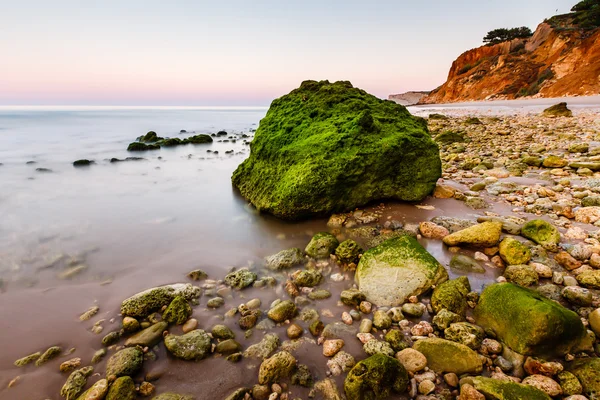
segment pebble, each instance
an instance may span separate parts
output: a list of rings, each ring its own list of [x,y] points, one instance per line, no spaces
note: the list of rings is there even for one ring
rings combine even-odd
[[[198,321],[194,318],[190,318],[183,324],[182,329],[185,334],[194,330],[198,327]]]
[[[424,369],[427,365],[427,358],[423,354],[418,351],[411,348],[407,348],[396,353],[396,357],[405,368],[408,372],[415,373],[420,371]]]
[[[353,319],[351,315],[347,312],[343,312],[341,318],[344,323],[348,325],[352,325],[353,323]]]
[[[539,389],[547,394],[552,397],[562,394],[562,390],[560,386],[557,382],[550,378],[546,376],[542,375],[530,375],[523,380],[522,384],[533,386]]]
[[[329,339],[324,341],[323,346],[323,355],[327,357],[331,357],[335,355],[337,352],[341,350],[344,345],[344,340],[340,339]]]

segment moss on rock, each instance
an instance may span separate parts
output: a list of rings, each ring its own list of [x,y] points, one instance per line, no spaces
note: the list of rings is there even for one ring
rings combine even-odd
[[[384,399],[388,397],[392,390],[399,393],[406,391],[409,381],[408,373],[399,361],[394,358],[379,353],[373,355],[366,359],[357,363],[349,373],[344,382],[344,391],[348,400],[361,400],[365,399],[376,400]]]
[[[499,242],[502,229],[502,223],[497,221],[488,221],[461,230],[453,233],[443,238],[444,243],[449,246],[455,246],[463,244],[476,246],[489,247],[496,245]]]
[[[475,319],[478,325],[495,333],[497,337],[513,350],[520,354],[540,356],[563,355],[569,352],[579,344],[586,336],[586,330],[577,314],[546,298],[537,292],[511,283],[501,283],[488,286],[482,293],[478,304],[475,310]]]
[[[327,258],[330,254],[334,253],[339,244],[339,242],[335,236],[330,233],[326,232],[321,232],[314,235],[311,240],[305,248],[305,252],[311,257],[319,259],[320,258]]]
[[[304,254],[302,250],[298,248],[289,248],[291,249],[286,249],[265,258],[265,266],[269,269],[277,271],[287,269],[300,264],[304,263]]]
[[[175,324],[180,325],[184,324],[192,314],[192,309],[187,300],[180,296],[176,296],[173,300],[169,305],[163,314],[163,318],[166,322]]]
[[[161,308],[170,304],[174,297],[181,296],[188,300],[191,300],[199,297],[201,293],[201,289],[190,284],[180,284],[182,283],[152,288],[136,294],[122,302],[121,307],[121,314],[125,316],[138,317],[145,317]]]
[[[583,388],[583,392],[591,399],[596,399],[600,398],[600,358],[584,358],[582,359],[578,359],[570,363],[567,367],[568,371],[574,374],[579,380]]]
[[[209,356],[211,349],[211,338],[204,330],[197,329],[183,335],[176,335],[170,334],[166,336],[164,340],[165,346],[170,353],[174,356],[181,359],[191,361],[199,361]]]
[[[567,108],[567,103],[565,102],[561,102],[559,103],[554,105],[543,110],[543,116],[552,117],[572,117],[573,115],[571,110]]]
[[[251,155],[236,170],[232,177],[233,183],[256,208],[285,219],[296,219],[349,210],[379,199],[395,199],[407,201],[419,201],[432,192],[441,173],[441,164],[438,147],[429,136],[425,120],[411,115],[403,106],[380,99],[352,86],[349,82],[304,81],[299,88],[280,98],[273,101],[267,114],[261,121],[251,145]]]
[[[501,257],[508,265],[512,265],[525,264],[531,259],[531,253],[528,247],[517,240],[511,237],[507,237],[500,242],[499,249],[499,253]]]
[[[423,354],[427,359],[429,368],[439,373],[444,372],[455,373],[459,375],[467,373],[478,373],[482,371],[482,362],[477,353],[470,348],[462,344],[451,341],[438,338],[430,338],[416,341],[413,348]]]
[[[531,240],[547,249],[553,249],[560,241],[560,234],[557,228],[548,222],[543,220],[538,219],[536,220],[532,220],[524,224],[521,229],[521,234],[522,236]]]
[[[136,395],[135,384],[132,378],[128,376],[124,376],[115,380],[115,382],[111,385],[105,400],[134,400],[138,397]]]
[[[129,376],[134,374],[141,369],[143,361],[143,352],[137,347],[130,347],[119,351],[109,358],[106,368],[106,377],[113,377]]]
[[[467,307],[467,295],[471,290],[470,284],[468,279],[465,275],[456,279],[447,281],[437,286],[434,290],[431,299],[431,304],[435,312],[439,313],[442,309],[446,309],[463,317],[465,316]]]
[[[339,261],[346,264],[355,263],[359,262],[359,256],[363,251],[359,244],[355,241],[351,239],[347,239],[340,244],[335,251],[335,255]]]
[[[477,377],[472,380],[475,388],[486,396],[486,399],[501,400],[520,400],[524,399],[531,400],[552,400],[549,396],[540,390],[532,386],[520,384],[509,380],[501,380],[482,377]]]

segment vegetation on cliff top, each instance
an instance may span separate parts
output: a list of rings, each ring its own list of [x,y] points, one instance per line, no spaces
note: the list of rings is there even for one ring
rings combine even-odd
[[[524,26],[522,27],[513,28],[509,29],[505,28],[496,29],[489,31],[483,39],[483,42],[489,45],[492,45],[511,40],[517,39],[530,38],[533,34],[530,28]]]

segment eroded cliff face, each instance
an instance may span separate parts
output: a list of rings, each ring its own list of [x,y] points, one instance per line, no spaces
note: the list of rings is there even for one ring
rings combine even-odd
[[[519,39],[490,46],[484,46],[464,52],[453,63],[446,82],[421,99],[420,104],[428,104],[497,99],[512,99],[526,97],[555,97],[600,94],[600,29],[584,32],[573,30],[556,30],[546,23],[541,23],[530,39]]]

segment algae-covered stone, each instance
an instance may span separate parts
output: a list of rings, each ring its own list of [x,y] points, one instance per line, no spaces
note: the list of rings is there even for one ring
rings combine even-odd
[[[475,350],[479,349],[485,336],[485,331],[480,327],[476,325],[465,322],[459,322],[457,323],[452,323],[444,332],[444,337],[449,340],[465,345]]]
[[[128,376],[124,376],[115,380],[115,382],[111,385],[105,400],[135,400],[137,396],[136,395],[135,384],[132,378]]]
[[[192,309],[188,301],[181,296],[177,296],[169,305],[163,314],[163,320],[169,323],[180,325],[184,324],[192,314]]]
[[[552,400],[549,396],[540,390],[532,386],[520,384],[510,380],[502,380],[483,377],[476,377],[472,379],[473,385],[477,390],[485,395],[486,399],[499,400]]]
[[[575,348],[586,335],[586,330],[577,314],[548,299],[537,292],[511,283],[501,283],[488,286],[482,293],[475,311],[475,319],[477,324],[485,329],[493,331],[497,337],[512,349],[518,353],[526,355],[563,355]]]
[[[504,275],[508,281],[512,282],[524,287],[528,287],[534,285],[538,283],[539,277],[537,273],[534,268],[528,265],[510,265],[504,270]]]
[[[465,275],[456,279],[447,281],[439,285],[435,288],[431,297],[431,304],[435,312],[438,313],[443,309],[450,311],[464,317],[467,309],[467,295],[471,290],[470,284],[468,279]]]
[[[358,306],[361,302],[366,300],[366,296],[362,292],[357,289],[351,288],[352,289],[345,290],[341,292],[341,300],[343,304],[350,306]]]
[[[160,321],[141,331],[128,338],[126,342],[125,341],[125,346],[129,347],[133,346],[152,347],[159,343],[163,337],[163,333],[168,327],[168,323],[164,321]]]
[[[568,161],[562,157],[555,155],[549,155],[548,157],[544,158],[542,162],[542,166],[548,168],[560,168],[565,167],[568,163]]]
[[[270,333],[265,335],[261,341],[248,347],[243,353],[244,357],[249,358],[263,359],[269,357],[277,348],[279,344],[279,338],[276,334]]]
[[[110,357],[107,363],[106,370],[106,377],[112,377],[131,376],[141,369],[143,361],[143,352],[137,347],[130,347],[119,351]]]
[[[566,102],[561,102],[559,103],[554,105],[543,110],[543,116],[552,117],[572,117],[572,111],[568,109],[567,104]]]
[[[600,289],[600,270],[589,270],[583,272],[576,277],[577,281],[581,285],[593,289]]]
[[[410,236],[403,235],[399,237],[388,240],[364,253],[359,262],[355,275],[355,279],[360,289],[369,301],[379,306],[399,306],[410,296],[417,296],[429,290],[432,286],[440,283],[448,279],[448,274],[444,267],[430,254],[422,247],[416,239]]]
[[[61,388],[60,395],[66,399],[76,399],[83,391],[85,387],[87,382],[87,378],[91,375],[93,371],[93,367],[88,366],[80,369],[76,370],[70,374],[65,383]]]
[[[416,341],[412,348],[424,354],[427,359],[429,368],[439,373],[443,372],[454,373],[458,375],[466,373],[478,373],[482,371],[482,362],[477,353],[470,348],[462,344],[451,341],[438,338],[430,338]]]
[[[40,353],[42,352],[37,352],[32,354],[31,354],[15,361],[14,364],[15,366],[20,367],[27,365],[39,359],[42,354]]]
[[[525,264],[531,259],[531,253],[528,247],[517,240],[513,238],[507,237],[500,242],[499,249],[499,253],[501,257],[508,265],[512,265]]]
[[[440,330],[444,330],[449,327],[452,323],[459,322],[465,319],[463,316],[457,314],[446,309],[442,309],[433,317],[432,321],[433,325],[437,327]]]
[[[388,331],[384,337],[384,340],[389,343],[396,353],[397,352],[403,350],[410,347],[404,336],[403,332],[399,330],[394,329]]]
[[[444,243],[449,246],[457,246],[463,244],[484,247],[491,247],[495,245],[499,242],[502,229],[502,223],[497,221],[488,221],[464,229],[453,233],[443,238]]]
[[[181,359],[190,361],[191,360],[198,361],[203,359],[210,355],[211,347],[211,338],[205,331],[198,329],[183,335],[176,335],[170,334],[166,336],[164,340],[166,349],[174,356]]]
[[[553,249],[560,241],[560,234],[557,228],[549,222],[537,219],[538,220],[532,220],[523,225],[521,229],[521,235],[531,240],[547,249]]]
[[[102,379],[93,384],[94,385],[78,397],[77,400],[101,400],[105,399],[105,397],[108,391],[109,385],[107,379]]]
[[[224,280],[226,284],[232,287],[240,290],[252,285],[257,278],[257,274],[245,268],[236,271],[232,272],[226,275]]]
[[[171,392],[167,392],[154,397],[152,400],[194,400],[194,397],[189,395],[183,395]]]
[[[354,263],[358,263],[360,253],[363,251],[359,244],[355,241],[351,239],[347,239],[341,243],[335,250],[335,254],[339,261],[346,264]]]
[[[53,346],[49,348],[36,360],[35,364],[36,366],[40,366],[53,359],[59,356],[62,351],[62,349],[58,346]]]
[[[250,156],[237,168],[232,177],[233,183],[256,208],[286,219],[294,219],[349,210],[379,199],[394,199],[417,202],[432,192],[441,173],[440,151],[428,133],[425,120],[413,116],[402,106],[380,99],[352,86],[349,82],[305,81],[299,88],[284,96],[273,101],[267,115],[263,118],[252,142]]]
[[[583,393],[587,395],[589,398],[594,400],[600,398],[600,358],[594,358],[584,358],[575,360],[567,365],[567,370],[575,375],[580,382],[583,388]]]
[[[448,131],[444,131],[439,134],[435,136],[434,140],[439,143],[446,144],[450,144],[459,142],[463,142],[466,140],[464,135],[463,133],[449,130]]]
[[[296,366],[296,360],[288,351],[282,351],[275,354],[261,363],[259,370],[259,384],[268,384],[275,383],[282,379],[290,376]]]
[[[266,257],[265,262],[265,266],[269,269],[277,271],[287,269],[300,264],[304,262],[304,255],[303,251],[298,248],[292,248],[283,250],[273,255]]]
[[[297,314],[297,307],[291,300],[285,300],[278,303],[268,311],[267,315],[269,319],[279,323],[292,318]]]
[[[330,233],[326,232],[321,232],[314,235],[311,240],[306,247],[305,251],[310,257],[317,258],[327,258],[331,254],[333,254],[339,245],[339,242],[335,236]]]
[[[344,389],[347,400],[360,400],[367,399],[378,400],[387,398],[393,391],[399,393],[406,391],[409,381],[408,373],[402,364],[394,358],[381,354],[375,354],[366,359],[359,362],[352,368],[345,380],[344,385]]]
[[[201,289],[190,284],[185,284],[182,283],[152,288],[136,294],[122,302],[121,307],[121,312],[124,316],[139,317],[145,317],[161,308],[170,304],[175,297],[180,296],[188,300],[197,299],[201,293]]]
[[[213,327],[211,332],[214,338],[221,339],[221,340],[234,339],[235,337],[235,333],[228,327],[224,325],[220,324],[218,324]]]
[[[314,269],[310,269],[306,270],[300,270],[295,272],[292,276],[292,280],[297,286],[302,287],[313,287],[319,284],[323,278],[321,273]]]
[[[582,385],[576,376],[572,373],[568,371],[562,371],[557,375],[558,381],[564,394],[568,396],[581,394],[583,391]]]

